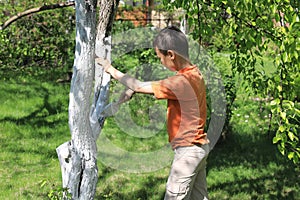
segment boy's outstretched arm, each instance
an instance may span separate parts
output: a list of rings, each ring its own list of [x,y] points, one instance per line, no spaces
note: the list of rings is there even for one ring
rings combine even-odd
[[[96,63],[97,63],[102,66],[107,73],[111,74],[112,77],[120,82],[124,85],[129,88],[135,92],[149,94],[153,94],[152,85],[151,87],[151,82],[144,82],[140,81],[135,78],[121,72],[115,68],[110,64],[108,60],[100,58],[97,58],[95,59]]]

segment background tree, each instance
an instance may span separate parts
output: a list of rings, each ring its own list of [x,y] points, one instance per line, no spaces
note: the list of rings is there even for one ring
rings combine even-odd
[[[18,20],[11,24],[1,31],[0,36],[0,42],[1,46],[0,51],[0,64],[1,73],[7,77],[20,75],[21,76],[42,76],[46,80],[60,80],[60,82],[69,81],[70,77],[69,76],[74,58],[73,48],[69,48],[75,46],[75,40],[66,39],[65,37],[60,37],[63,35],[67,35],[71,38],[75,38],[74,10],[71,6],[63,9],[47,10],[34,14],[30,13],[26,17],[18,18]],[[12,18],[27,10],[41,10],[40,8],[50,7],[53,5],[60,5],[51,0],[45,1],[32,1],[11,1],[8,3],[0,3],[1,7],[0,8],[1,27]],[[61,5],[70,5],[66,3],[63,3]]]
[[[219,0],[201,1],[197,0],[189,1],[185,0],[175,1],[164,0],[164,4],[170,9],[179,8],[185,9],[187,15],[189,24],[193,37],[198,39],[200,43],[212,52],[230,52],[231,56],[233,75],[241,74],[253,92],[266,100],[266,105],[271,106],[272,125],[270,131],[274,128],[273,142],[278,144],[278,150],[296,163],[299,163],[300,153],[300,133],[299,121],[300,117],[299,102],[299,81],[300,59],[299,51],[300,49],[300,42],[299,1],[266,1],[244,0],[240,1],[226,0]],[[274,70],[270,72],[266,71],[264,67],[266,62],[265,57],[270,57],[273,63]],[[234,93],[226,93],[228,94],[234,97]]]

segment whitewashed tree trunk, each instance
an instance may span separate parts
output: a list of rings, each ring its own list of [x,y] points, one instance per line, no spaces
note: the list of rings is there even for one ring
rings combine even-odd
[[[112,26],[114,13],[118,5],[118,1],[108,0],[100,0],[100,5],[99,22],[96,30],[96,10],[97,0],[75,0],[76,14],[76,40],[75,57],[73,69],[73,75],[71,83],[69,106],[69,125],[72,137],[71,141],[65,143],[58,147],[57,151],[62,171],[63,187],[67,188],[73,199],[87,200],[88,199],[94,199],[98,178],[96,141],[101,131],[103,125],[104,119],[101,112],[107,103],[110,77],[108,74],[104,73],[101,67],[95,65],[95,54],[100,57],[111,59],[110,52],[111,47],[109,34]],[[95,95],[91,102],[93,90]]]
[[[97,155],[96,141],[93,137],[92,131],[89,120],[90,113],[88,112],[90,109],[90,99],[92,92],[94,76],[94,61],[96,22],[96,0],[92,0],[88,1],[84,0],[76,0],[75,4],[76,10],[76,38],[75,57],[73,69],[73,75],[71,83],[69,106],[69,125],[72,137],[69,148],[70,155],[69,162],[71,166],[67,176],[66,186],[71,194],[73,199],[93,199],[95,193],[98,176],[97,163],[96,165]]]
[[[98,19],[99,19],[97,29],[96,43],[95,50],[95,55],[99,57],[111,60],[111,39],[110,32],[111,34],[112,25],[115,13],[117,9],[118,3],[120,1],[112,0],[100,0],[99,5],[100,7]],[[102,128],[104,120],[103,116],[101,116],[101,112],[104,108],[107,103],[108,98],[110,75],[104,72],[100,66],[95,66],[95,82],[94,89],[95,93],[94,98],[92,109],[92,116],[91,125],[93,128],[95,138],[98,138]],[[98,121],[98,123],[94,122]]]

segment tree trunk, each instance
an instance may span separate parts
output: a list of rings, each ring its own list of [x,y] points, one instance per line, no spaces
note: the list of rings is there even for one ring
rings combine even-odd
[[[105,118],[100,114],[107,102],[110,77],[108,74],[104,73],[102,68],[98,66],[95,67],[95,54],[99,57],[110,59],[110,51],[111,47],[109,34],[111,29],[115,11],[119,1],[107,0],[101,0],[100,4],[99,23],[97,29],[97,38],[96,35],[96,0],[76,0],[75,4],[76,10],[76,40],[75,57],[73,69],[73,75],[71,83],[69,106],[69,125],[72,137],[72,140],[63,144],[57,148],[57,152],[62,170],[63,187],[68,189],[73,199],[94,199],[98,178],[96,141],[100,133]],[[94,89],[94,100],[90,103],[93,87]]]
[[[99,20],[97,30],[96,42],[95,51],[95,55],[99,57],[104,58],[111,60],[111,35],[110,37],[113,22],[119,0],[100,0],[99,4],[100,8],[99,13]],[[107,103],[108,98],[110,75],[104,72],[101,66],[95,66],[95,82],[94,89],[95,93],[94,98],[92,109],[92,116],[91,125],[93,128],[95,138],[98,138],[105,118],[101,116],[101,112],[104,108]]]
[[[89,112],[87,112],[90,108],[90,99],[92,92],[94,76],[94,61],[96,22],[96,0],[92,0],[88,1],[84,0],[76,0],[75,4],[76,10],[76,38],[75,57],[73,69],[73,75],[71,85],[69,104],[69,123],[72,139],[69,144],[71,155],[70,161],[72,165],[69,172],[67,186],[72,196],[72,199],[93,199],[95,193],[98,176],[98,172],[96,163],[97,157],[96,139],[93,137],[93,133],[90,124]]]

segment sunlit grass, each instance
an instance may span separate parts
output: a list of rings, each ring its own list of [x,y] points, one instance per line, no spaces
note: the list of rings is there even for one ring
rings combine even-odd
[[[49,192],[58,190],[61,186],[61,175],[59,163],[55,151],[56,147],[70,139],[68,124],[68,100],[69,88],[68,84],[60,84],[35,80],[25,82],[9,81],[1,81],[0,88],[0,179],[0,199],[8,200],[15,199],[46,199]],[[243,94],[240,90],[234,106],[230,132],[226,135],[226,139],[219,142],[211,152],[208,159],[207,174],[208,188],[211,199],[262,199],[296,199],[300,199],[300,187],[299,178],[300,170],[278,153],[276,146],[272,144],[272,132],[268,135],[268,108],[261,109],[260,103],[255,101]],[[106,165],[100,157],[98,161],[99,179],[96,194],[96,199],[124,200],[159,200],[163,198],[170,165],[172,163],[167,164],[163,167],[151,172],[133,173],[118,170]],[[102,134],[116,146],[130,152],[150,152],[163,146],[168,143],[164,125],[152,137],[138,138],[121,130],[113,117],[106,121]],[[148,165],[139,160],[132,164],[147,169]],[[138,116],[134,120],[139,120]],[[150,134],[145,132],[140,134]]]
[[[1,105],[0,110],[0,144],[1,148],[0,157],[0,176],[2,180],[0,184],[1,191],[0,195],[0,199],[47,199],[47,195],[53,186],[54,183],[58,188],[61,184],[61,178],[60,169],[55,150],[58,145],[69,139],[66,110],[57,105],[63,102],[67,105],[67,101],[68,97],[63,95],[68,94],[68,87],[61,85],[55,85],[38,82],[29,83],[19,83],[6,81],[0,83],[0,101]],[[44,187],[40,187],[43,181],[50,182]]]

